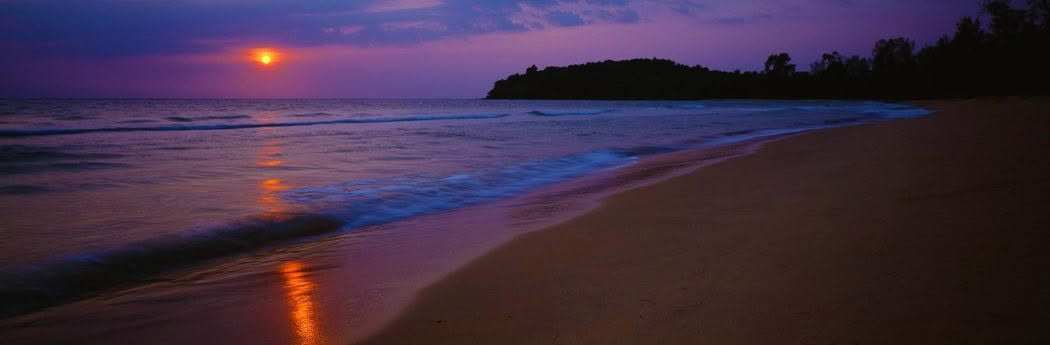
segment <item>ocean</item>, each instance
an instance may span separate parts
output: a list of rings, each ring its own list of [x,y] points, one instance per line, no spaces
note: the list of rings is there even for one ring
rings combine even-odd
[[[813,130],[926,115],[929,111],[911,106],[877,102],[806,101],[576,101],[409,100],[0,100],[0,315],[0,330],[18,343],[121,342],[164,336],[162,343],[203,342],[187,333],[211,335],[205,343],[340,343],[386,321],[425,284],[513,235],[508,201],[560,184],[629,166],[647,157]]]

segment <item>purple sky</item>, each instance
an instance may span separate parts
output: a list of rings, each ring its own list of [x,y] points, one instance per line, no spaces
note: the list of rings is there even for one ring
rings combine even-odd
[[[536,63],[539,67],[609,59],[657,57],[724,70],[756,70],[770,53],[785,51],[804,69],[824,51],[868,56],[876,39],[905,36],[925,44],[953,31],[958,18],[978,15],[977,0],[631,0],[531,1],[503,0],[363,0],[359,1],[283,0],[0,0],[0,46],[5,62],[0,67],[0,97],[361,98],[441,97],[482,98],[494,81]],[[251,60],[254,51],[263,47],[278,52],[280,61],[264,68]]]

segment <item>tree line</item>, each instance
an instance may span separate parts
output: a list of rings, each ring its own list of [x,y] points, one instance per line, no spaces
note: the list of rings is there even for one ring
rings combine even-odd
[[[981,0],[982,18],[965,17],[958,21],[953,35],[944,35],[932,45],[917,49],[915,41],[903,37],[879,40],[874,46],[870,57],[844,56],[837,52],[826,53],[809,65],[809,72],[799,72],[788,53],[773,54],[767,58],[762,71],[730,72],[709,69],[699,65],[689,66],[663,59],[608,60],[564,67],[528,68],[524,74],[515,74],[497,82],[488,94],[488,99],[694,99],[717,98],[853,98],[899,99],[967,97],[987,95],[1050,95],[1050,0],[1027,0],[1024,7],[1012,7],[1010,0]]]

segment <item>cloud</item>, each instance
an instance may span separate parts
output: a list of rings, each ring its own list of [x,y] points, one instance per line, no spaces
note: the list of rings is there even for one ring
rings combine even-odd
[[[285,1],[281,0],[229,0],[215,1],[193,0],[164,0],[144,1],[110,0],[75,1],[65,0],[0,0],[0,45],[14,47],[17,54],[36,56],[95,58],[188,54],[223,51],[231,44],[302,47],[334,44],[366,47],[410,45],[435,40],[466,37],[499,32],[514,32],[611,23],[635,23],[641,18],[630,0],[373,0],[337,2],[322,0]]]
[[[231,46],[265,46],[306,47],[340,45],[363,47],[404,46],[439,40],[466,38],[485,34],[551,30],[557,28],[668,21],[670,16],[683,17],[697,22],[733,26],[757,25],[804,13],[819,13],[826,8],[853,9],[859,12],[890,8],[918,8],[951,9],[958,0],[930,0],[920,3],[902,0],[740,0],[736,1],[690,0],[372,0],[351,1],[305,0],[294,1],[274,0],[226,0],[216,1],[194,0],[103,0],[81,1],[59,0],[0,0],[0,46],[7,51],[25,56],[96,58],[204,53],[225,51]],[[812,14],[809,20],[828,20]]]
[[[518,3],[518,11],[507,17],[512,23],[528,29],[535,30],[553,27],[580,26],[579,25],[610,23],[631,23],[638,22],[639,14],[625,2],[611,1],[564,1],[544,6],[539,6],[524,2]]]
[[[389,0],[377,2],[366,9],[364,11],[374,13],[424,9],[431,8],[440,6],[444,4],[444,0]]]
[[[547,22],[559,26],[573,26],[582,25],[586,22],[578,15],[570,12],[554,11],[547,14],[545,18]]]
[[[338,28],[332,27],[323,28],[323,32],[328,33],[335,33],[337,32],[343,35],[351,35],[360,32],[364,30],[364,26],[357,25],[359,26],[343,26]]]
[[[106,0],[80,1],[58,0],[9,0],[0,3],[0,44],[18,47],[21,54],[96,58],[193,53],[224,50],[226,46],[214,42],[233,42],[241,45],[254,44],[298,47],[337,44],[356,46],[378,46],[416,44],[426,41],[470,36],[496,32],[518,32],[552,27],[586,25],[607,22],[630,22],[638,19],[626,1],[598,0],[376,0],[337,2],[318,0],[285,1],[275,0],[243,1],[162,0],[150,1]],[[537,18],[520,21],[514,19],[532,16]],[[524,8],[536,12],[522,15]]]
[[[716,18],[712,21],[716,23],[722,24],[735,25],[752,23],[756,22],[765,21],[773,19],[772,15],[765,13],[755,13],[755,14],[735,16],[731,16]]]
[[[404,21],[400,22],[391,22],[382,24],[382,28],[387,31],[412,30],[420,30],[440,32],[448,30],[448,28],[442,23],[435,21]]]

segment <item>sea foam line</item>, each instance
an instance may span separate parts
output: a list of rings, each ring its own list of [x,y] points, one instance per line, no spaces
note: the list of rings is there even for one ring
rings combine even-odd
[[[539,116],[563,116],[586,115],[595,115],[607,113],[617,111],[610,109],[579,109],[575,110],[535,110],[528,113]]]
[[[352,181],[339,185],[301,189],[285,193],[286,198],[302,202],[311,213],[265,215],[206,229],[142,241],[100,251],[86,252],[0,274],[0,318],[28,313],[32,311],[81,299],[104,290],[138,283],[151,277],[206,261],[283,243],[340,231],[345,231],[453,209],[517,195],[539,187],[621,164],[633,152],[614,150],[599,150],[585,153],[500,167],[483,172],[467,172],[441,177],[412,177],[388,179],[384,185],[373,186],[374,181]]]
[[[168,131],[215,130],[245,129],[250,128],[304,126],[332,124],[355,124],[422,121],[479,119],[489,119],[505,117],[510,114],[480,114],[437,116],[418,116],[395,118],[347,119],[320,121],[294,122],[256,123],[232,124],[200,125],[179,125],[144,127],[116,127],[80,128],[30,129],[0,130],[0,137],[22,137],[33,136],[66,135],[102,132]]]

